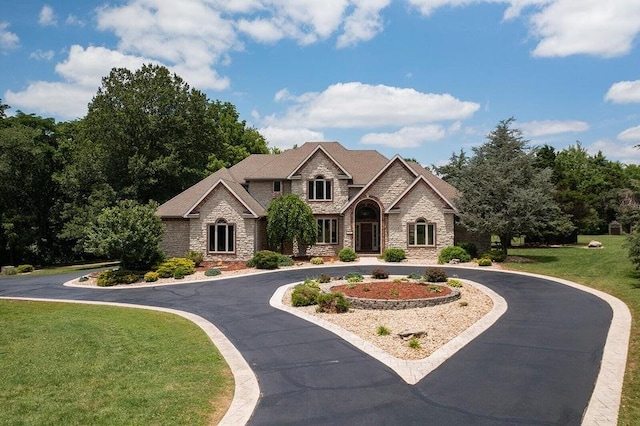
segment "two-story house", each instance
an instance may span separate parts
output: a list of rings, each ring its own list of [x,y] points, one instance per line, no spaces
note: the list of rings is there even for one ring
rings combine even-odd
[[[408,162],[398,156],[388,159],[374,150],[349,150],[336,142],[310,142],[278,154],[254,154],[228,169],[219,170],[160,206],[157,211],[166,226],[163,248],[169,256],[182,256],[188,249],[203,252],[206,260],[248,260],[256,251],[268,248],[266,233],[266,209],[271,200],[282,194],[296,193],[311,207],[317,222],[317,242],[309,247],[301,248],[307,256],[336,256],[341,248],[350,247],[360,254],[379,254],[389,247],[403,247],[409,257],[434,260],[441,249],[460,241],[474,241],[462,228],[456,225],[454,201],[458,195],[456,189],[415,162]]]

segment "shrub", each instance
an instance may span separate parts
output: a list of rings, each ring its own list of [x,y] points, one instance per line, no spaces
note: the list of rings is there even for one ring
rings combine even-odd
[[[386,326],[382,325],[381,325],[377,327],[377,329],[376,334],[379,336],[385,336],[390,334],[391,332]]]
[[[294,265],[294,263],[293,259],[289,256],[283,255],[278,253],[278,265],[282,267],[290,266]]]
[[[381,268],[376,268],[378,269],[374,269],[371,273],[371,276],[376,279],[385,279],[389,277],[389,275],[387,271]]]
[[[346,299],[343,294],[339,293],[328,293],[324,294],[320,294],[317,298],[318,307],[317,312],[334,313],[344,313],[348,311],[349,307],[349,303]]]
[[[421,348],[421,345],[418,339],[414,337],[412,337],[409,341],[408,346],[413,349],[417,349],[416,350]]]
[[[456,245],[464,249],[469,255],[472,259],[478,257],[478,252],[477,248],[475,244],[470,242],[460,242],[456,244]]]
[[[215,268],[212,268],[205,271],[204,275],[210,277],[216,276],[221,274],[221,272],[220,270]]]
[[[281,258],[281,254],[268,250],[263,250],[255,253],[252,259],[247,262],[247,266],[254,267],[260,269],[266,269],[270,270],[274,269],[278,269],[280,262]]]
[[[329,283],[331,280],[331,276],[330,276],[327,274],[322,274],[317,277],[317,281],[320,283]]]
[[[448,277],[446,273],[443,269],[434,267],[426,268],[424,275],[424,279],[428,282],[446,282]]]
[[[452,280],[447,281],[447,285],[448,285],[451,287],[458,288],[462,288],[463,286],[462,282],[456,279],[452,279]]]
[[[385,261],[390,262],[399,262],[406,258],[406,254],[404,249],[400,248],[389,248],[384,251],[384,252],[382,256]]]
[[[87,276],[82,276],[77,280],[80,282],[85,282],[89,280],[89,277]]]
[[[176,269],[181,268],[183,275],[192,275],[195,271],[195,265],[193,261],[189,259],[183,258],[171,258],[161,263],[157,270],[159,277],[164,278],[169,278],[175,275]]]
[[[150,271],[146,273],[143,278],[145,282],[154,282],[158,280],[159,279],[159,275],[157,272],[153,271]]]
[[[428,288],[429,291],[436,293],[441,293],[443,291],[441,287],[434,285],[430,285]]]
[[[348,247],[344,247],[339,251],[338,256],[339,260],[343,262],[350,262],[354,261],[357,257],[356,253],[355,252],[352,248]]]
[[[16,275],[18,272],[16,267],[12,266],[3,266],[1,270],[3,276],[4,275]]]
[[[173,277],[175,279],[183,279],[185,275],[185,272],[183,268],[181,267],[179,267],[174,270]]]
[[[317,304],[317,300],[319,295],[320,295],[320,291],[318,287],[311,285],[303,284],[299,284],[295,286],[291,296],[292,300],[292,305],[296,307],[313,305]]]
[[[320,257],[314,257],[310,259],[310,263],[314,265],[320,265],[324,263],[324,260]]]
[[[498,249],[492,249],[488,251],[484,253],[483,252],[482,258],[488,258],[496,262],[504,262],[506,259],[506,255],[502,250]]]
[[[344,278],[350,283],[354,283],[361,282],[364,280],[363,275],[357,272],[351,272],[347,274],[346,274]]]
[[[419,280],[423,278],[423,276],[416,272],[413,272],[406,277],[410,278],[408,279]]]
[[[462,247],[456,246],[449,246],[442,249],[439,256],[438,261],[439,264],[443,264],[448,263],[453,259],[458,259],[462,262],[468,262],[471,260],[471,256]]]
[[[142,277],[140,273],[133,271],[120,269],[118,270],[108,270],[100,272],[97,279],[97,285],[103,287],[113,286],[119,284],[131,284],[139,281]]]
[[[318,283],[315,279],[310,278],[306,278],[303,284],[309,286],[316,288],[320,291],[320,287]]]
[[[492,266],[492,260],[489,258],[480,258],[482,259],[478,259],[477,264],[478,262],[478,266]]]
[[[204,260],[204,253],[193,250],[189,250],[186,254],[185,252],[184,258],[188,259],[194,262],[194,264],[197,268]]]
[[[17,273],[22,273],[33,272],[34,270],[34,269],[33,265],[27,264],[22,264],[17,267]]]

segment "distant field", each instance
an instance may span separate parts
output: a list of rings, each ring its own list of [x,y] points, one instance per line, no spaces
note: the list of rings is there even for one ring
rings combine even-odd
[[[187,320],[171,314],[126,308],[72,304],[0,300],[0,425],[73,425],[178,424],[205,425],[220,419],[226,411],[233,395],[233,378],[227,364],[203,331]]]
[[[526,257],[534,263],[504,263],[510,269],[548,275],[566,279],[606,292],[618,298],[627,304],[633,315],[630,345],[619,420],[619,425],[640,425],[640,372],[639,368],[640,356],[640,274],[629,260],[624,245],[627,239],[623,236],[580,236],[578,245],[569,247],[532,249],[514,248],[509,250],[509,255]],[[586,245],[592,238],[603,243],[604,249],[587,249]]]

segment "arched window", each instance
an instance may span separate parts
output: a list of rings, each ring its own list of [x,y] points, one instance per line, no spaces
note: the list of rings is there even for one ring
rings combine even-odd
[[[407,224],[408,234],[408,246],[435,246],[435,224],[426,222],[425,218],[418,218],[415,222]]]
[[[317,201],[320,200],[324,201],[332,199],[332,181],[324,178],[325,177],[321,175],[317,175],[313,180],[308,180],[308,200],[313,200]]]
[[[225,219],[220,219],[214,224],[209,224],[209,240],[208,244],[209,252],[214,252],[229,253],[235,251],[235,228],[234,224],[229,224]]]

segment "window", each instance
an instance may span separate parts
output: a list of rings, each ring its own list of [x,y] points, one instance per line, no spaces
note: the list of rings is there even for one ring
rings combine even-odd
[[[308,200],[332,200],[332,180],[327,180],[322,176],[318,176],[313,180],[308,181]]]
[[[214,224],[209,224],[209,252],[235,252],[235,226],[226,222],[225,220],[221,219]]]
[[[414,223],[408,223],[408,246],[435,246],[435,224],[431,223],[427,223],[424,219],[419,219]]]
[[[273,193],[281,193],[282,191],[282,182],[280,181],[273,181]]]
[[[337,223],[338,223],[337,219],[318,219],[317,222],[318,227],[317,236],[317,243],[324,244],[337,244],[338,240],[337,235]]]

